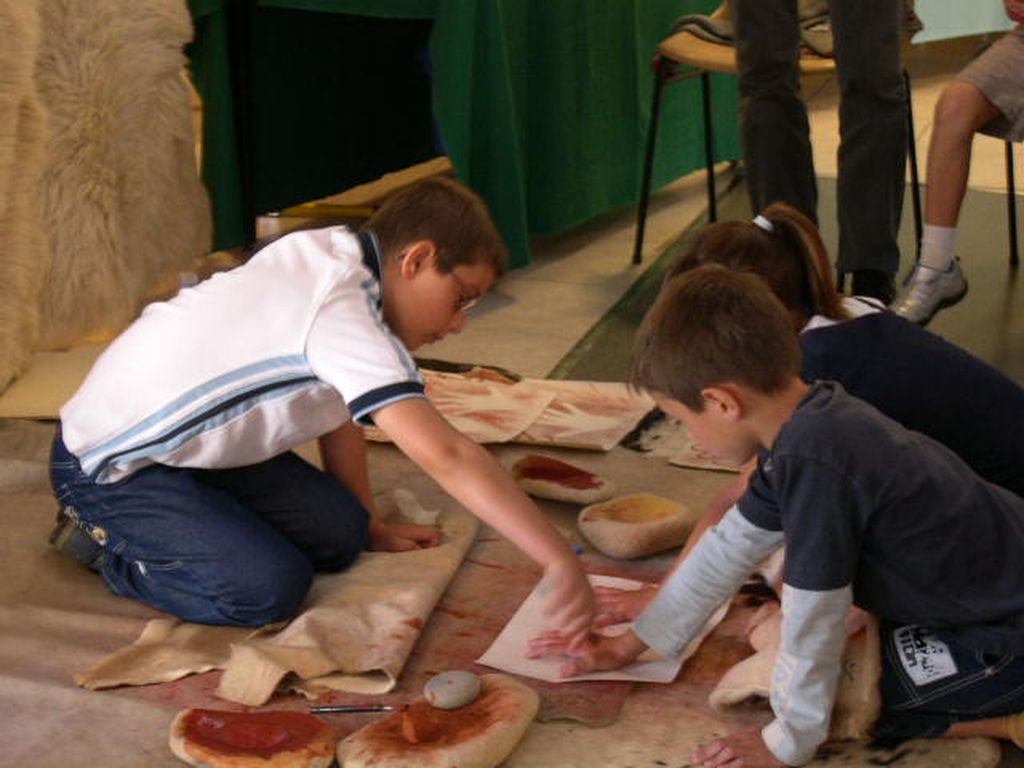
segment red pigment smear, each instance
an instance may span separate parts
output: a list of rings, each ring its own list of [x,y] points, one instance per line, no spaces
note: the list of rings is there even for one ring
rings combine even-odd
[[[548,457],[537,455],[531,455],[517,462],[515,466],[515,471],[518,477],[525,479],[532,479],[550,481],[570,488],[583,489],[594,488],[600,486],[600,479],[591,473],[567,463]]]
[[[504,570],[504,566],[492,563],[489,563],[466,557],[465,560],[466,561],[482,567],[501,570]]]
[[[441,606],[436,609],[439,612],[452,616],[459,619],[464,619],[470,616],[470,613]]]
[[[413,617],[415,618],[405,619],[402,623],[407,625],[417,630],[422,629],[423,623],[422,619]]]
[[[364,730],[364,742],[376,753],[389,756],[398,756],[428,753],[432,750],[466,742],[503,720],[514,718],[522,705],[518,701],[505,699],[495,690],[486,688],[475,702],[456,710],[445,710],[436,708],[423,701],[414,702],[401,714],[396,714],[375,722]]]
[[[312,715],[299,712],[283,711],[248,713],[196,709],[189,712],[184,719],[184,733],[186,740],[205,748],[229,754],[256,755],[262,758],[268,758],[280,752],[302,749],[325,730],[326,726]]]

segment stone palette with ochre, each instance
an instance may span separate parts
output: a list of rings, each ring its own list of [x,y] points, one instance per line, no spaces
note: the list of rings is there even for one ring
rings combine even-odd
[[[511,468],[511,474],[522,489],[532,496],[570,503],[591,504],[611,497],[614,492],[614,485],[606,479],[580,466],[546,455],[530,453],[515,461]]]
[[[624,559],[639,558],[682,545],[696,522],[698,515],[681,503],[650,493],[639,493],[626,495],[586,507],[579,514],[578,525],[581,532],[598,550],[611,557]]]
[[[335,738],[327,725],[313,715],[292,711],[238,712],[190,708],[179,713],[170,724],[169,747],[178,758],[191,765],[209,768],[327,768],[335,756]]]
[[[341,741],[337,748],[338,763],[344,768],[435,768],[451,766],[462,768],[492,768],[500,763],[515,747],[536,715],[539,702],[537,695],[529,686],[509,676],[492,674],[481,677],[481,691],[475,700],[463,706],[450,709],[437,708],[422,699],[413,702],[401,712],[375,721]]]

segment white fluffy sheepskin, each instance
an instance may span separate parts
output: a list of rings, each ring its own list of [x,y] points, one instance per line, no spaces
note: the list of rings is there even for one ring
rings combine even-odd
[[[190,104],[181,73],[184,63],[183,46],[192,38],[191,20],[184,0],[40,0],[43,33],[36,78],[51,127],[41,188],[42,210],[52,253],[41,303],[40,346],[59,346],[95,329],[122,325],[135,316],[147,291],[169,273],[182,270],[209,249],[211,229],[207,198],[196,173]]]
[[[0,4],[0,36],[6,41],[0,48],[0,391],[16,375],[29,355],[38,332],[38,304],[45,268],[49,258],[38,203],[38,190],[46,132],[46,126],[34,79],[35,59],[38,48],[40,27],[36,4],[22,0],[3,0]]]
[[[6,385],[26,354],[17,344],[37,349],[62,347],[94,331],[122,327],[136,315],[146,294],[172,274],[186,269],[210,248],[211,226],[208,201],[196,171],[190,102],[182,74],[184,45],[191,39],[192,27],[185,0],[0,0],[0,25],[16,24],[17,33],[6,34],[0,77],[0,193],[5,225],[16,200],[22,217],[34,203],[41,213],[43,244],[5,226],[0,256],[2,323],[4,336],[0,340],[0,390]],[[36,168],[28,172],[27,146],[8,154],[5,144],[11,136],[21,137],[34,122],[27,145],[44,138]],[[8,97],[22,105],[17,126],[9,126]],[[34,65],[27,80],[11,82],[21,61]],[[36,91],[42,115],[28,108]],[[18,168],[16,190],[8,170]],[[36,47],[35,56],[15,48]],[[19,322],[23,328],[7,335]]]

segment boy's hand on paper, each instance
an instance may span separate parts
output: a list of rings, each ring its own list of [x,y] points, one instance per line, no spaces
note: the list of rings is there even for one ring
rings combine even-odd
[[[553,563],[546,568],[540,586],[548,625],[566,637],[573,646],[582,643],[593,622],[595,607],[595,602],[592,588],[577,558],[571,557]]]
[[[393,552],[411,551],[417,549],[435,547],[441,542],[441,533],[436,527],[405,523],[391,523],[380,521],[371,521],[368,549],[372,551]]]
[[[580,642],[574,645],[563,633],[553,630],[541,634],[529,641],[526,656],[530,658],[538,658],[544,656],[557,655],[566,657],[567,662],[559,668],[560,677],[571,677],[592,672],[618,669],[634,661],[646,647],[632,631],[613,637],[590,633]]]
[[[741,766],[745,768],[785,768],[785,764],[776,759],[764,743],[760,729],[751,729],[737,732],[723,738],[708,742],[696,748],[691,757],[692,764],[704,768],[730,768]]]
[[[658,585],[647,585],[639,589],[634,590],[603,586],[596,586],[594,590],[597,604],[597,614],[594,624],[595,629],[632,621],[640,615],[658,591]]]

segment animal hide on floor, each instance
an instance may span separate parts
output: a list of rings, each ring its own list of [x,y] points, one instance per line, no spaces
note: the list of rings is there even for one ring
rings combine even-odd
[[[4,284],[3,310],[24,332],[0,339],[0,389],[7,385],[31,350],[64,347],[89,334],[120,329],[135,317],[148,294],[174,274],[186,270],[211,247],[211,222],[207,197],[197,174],[189,97],[183,77],[183,47],[193,35],[187,4],[179,0],[0,0],[0,25],[16,16],[18,34],[7,35],[9,46],[3,57],[30,64],[29,82],[20,84],[28,95],[37,94],[47,131],[20,117],[15,134],[28,133],[31,141],[43,140],[38,159],[17,153],[12,164],[0,147],[0,177],[19,172],[19,188],[3,190],[6,218],[12,200],[21,201],[21,209],[39,206],[42,244],[25,234],[13,241],[5,228],[0,274],[24,273],[19,294]],[[4,104],[18,92],[0,79]],[[37,42],[20,33],[35,27]],[[0,129],[8,134],[8,114]],[[36,49],[14,51],[15,44]],[[11,76],[7,65],[1,79]]]
[[[882,666],[879,632],[876,618],[860,611],[856,620],[848,620],[848,635],[841,663],[840,675],[834,702],[829,737],[834,740],[864,740],[870,737],[871,728],[881,711],[881,696],[879,688]],[[751,622],[751,629],[748,640],[756,652],[728,670],[711,693],[708,700],[715,709],[724,709],[752,698],[770,699],[772,676],[781,641],[782,613],[777,603],[765,603]]]

